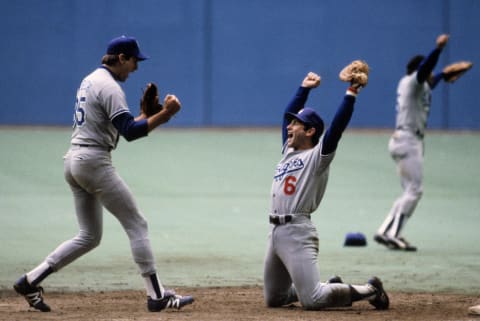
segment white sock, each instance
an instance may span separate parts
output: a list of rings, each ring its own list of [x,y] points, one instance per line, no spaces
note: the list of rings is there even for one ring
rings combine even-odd
[[[156,273],[148,276],[144,276],[145,285],[146,289],[147,295],[148,296],[153,299],[159,299],[163,298],[164,294],[164,289],[160,281],[159,280],[158,276]]]
[[[47,271],[50,267],[46,262],[42,262],[42,263],[32,270],[26,274],[28,283],[32,285],[39,277]]]

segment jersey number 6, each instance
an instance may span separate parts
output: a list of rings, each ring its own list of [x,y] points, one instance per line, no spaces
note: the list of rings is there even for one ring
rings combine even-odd
[[[284,188],[284,192],[286,195],[290,195],[294,194],[296,190],[296,186],[295,184],[297,180],[298,179],[294,176],[287,176],[285,179]]]

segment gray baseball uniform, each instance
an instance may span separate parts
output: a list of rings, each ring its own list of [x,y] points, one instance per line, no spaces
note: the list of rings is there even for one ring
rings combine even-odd
[[[267,304],[275,306],[288,304],[299,300],[305,309],[317,309],[329,306],[345,306],[351,303],[349,286],[344,284],[333,284],[327,285],[320,282],[320,275],[317,264],[319,241],[316,228],[310,219],[310,215],[318,206],[323,196],[328,179],[329,166],[334,157],[334,153],[327,155],[321,155],[322,144],[318,143],[313,149],[296,152],[290,149],[286,151],[283,158],[277,166],[272,186],[271,197],[271,213],[280,220],[287,215],[292,215],[293,219],[287,224],[271,225],[265,264],[264,280],[265,286],[265,295]],[[332,302],[331,298],[334,292],[337,302]]]
[[[35,268],[18,279],[14,286],[15,291],[24,296],[30,306],[45,312],[50,311],[50,307],[43,301],[43,289],[38,286],[47,276],[65,266],[99,245],[103,230],[103,206],[117,218],[129,238],[132,255],[143,277],[147,294],[147,309],[152,312],[157,312],[167,308],[180,308],[193,302],[193,297],[176,295],[173,291],[164,289],[157,275],[155,262],[148,236],[147,222],[139,210],[132,194],[127,185],[117,173],[113,166],[110,152],[117,146],[120,134],[129,141],[145,136],[154,128],[165,122],[181,108],[175,95],[167,95],[165,108],[147,119],[143,116],[135,119],[127,106],[125,94],[117,81],[125,81],[131,72],[136,71],[138,62],[149,58],[140,52],[137,41],[132,37],[121,36],[112,40],[108,46],[106,54],[102,59],[102,66],[84,78],[77,92],[74,116],[74,126],[70,148],[64,158],[64,175],[73,193],[76,214],[79,227],[78,235],[60,245],[41,263]]]
[[[122,113],[130,112],[123,91],[107,69],[99,68],[83,80],[77,94],[75,113],[75,125],[71,140],[72,146],[65,156],[64,169],[65,177],[73,192],[77,218],[80,228],[80,233],[74,238],[63,243],[47,257],[46,262],[56,271],[76,259],[98,245],[102,236],[102,208],[104,207],[117,218],[128,235],[134,260],[138,265],[143,276],[155,273],[154,260],[148,237],[147,223],[139,210],[131,192],[126,184],[117,173],[112,164],[110,150],[116,147],[119,135],[117,130],[112,123],[112,119]]]
[[[417,78],[417,72],[402,78],[398,86],[397,95],[397,108],[396,129],[389,141],[388,148],[391,155],[397,165],[397,170],[401,178],[401,185],[403,189],[403,193],[394,203],[386,219],[378,231],[379,234],[385,234],[391,238],[397,238],[401,237],[399,233],[407,218],[411,216],[422,195],[423,158],[424,146],[423,138],[430,106],[431,96],[431,90],[427,82],[422,83],[418,83]]]
[[[264,292],[266,304],[272,307],[283,306],[299,300],[305,309],[317,310],[328,307],[349,306],[355,300],[365,298],[374,294],[374,289],[368,286],[356,286],[340,283],[321,283],[317,264],[319,241],[317,231],[310,218],[319,205],[323,197],[329,176],[329,167],[334,157],[337,144],[352,115],[355,99],[353,95],[347,94],[338,110],[330,127],[313,148],[307,149],[298,149],[288,148],[286,141],[286,123],[284,119],[284,148],[283,157],[276,168],[271,191],[270,221],[271,223],[264,265]],[[313,110],[304,107],[310,88],[300,87],[287,109],[287,113],[296,113],[296,117],[306,124],[305,113],[319,118],[316,128],[323,131],[323,123]],[[353,292],[363,294],[356,296],[352,295]]]
[[[432,72],[438,60],[442,47],[433,50],[426,58],[420,55],[413,57],[407,66],[407,74],[400,81],[397,88],[396,121],[396,128],[389,141],[388,147],[391,157],[395,161],[400,178],[403,192],[395,201],[391,209],[374,237],[376,241],[392,249],[415,251],[416,247],[410,244],[401,234],[407,220],[413,213],[423,193],[423,172],[424,136],[431,103],[432,91],[442,77],[441,73],[433,76]]]

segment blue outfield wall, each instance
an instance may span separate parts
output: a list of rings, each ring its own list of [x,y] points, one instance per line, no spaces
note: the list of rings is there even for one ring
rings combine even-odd
[[[480,1],[476,0],[254,0],[180,0],[171,1],[153,0],[17,0],[1,2],[0,25],[3,34],[0,55],[3,66],[0,81],[0,125],[71,125],[76,89],[83,77],[99,65],[107,43],[111,38],[124,34],[138,37],[141,48],[153,58],[139,64],[139,68],[123,86],[133,113],[137,112],[142,87],[149,81],[157,82],[163,94],[175,93],[184,105],[180,115],[168,126],[274,126],[280,124],[281,112],[308,70],[322,75],[322,85],[312,93],[308,105],[317,109],[329,123],[347,86],[338,80],[338,72],[351,61],[358,58],[365,59],[371,66],[370,85],[360,94],[351,127],[388,128],[393,126],[397,82],[404,73],[406,63],[411,56],[420,53],[427,54],[435,45],[436,36],[443,32],[451,34],[451,39],[437,66],[437,72],[448,62],[465,59],[480,63],[480,43],[477,38],[480,27]],[[480,130],[480,113],[475,94],[479,80],[479,67],[475,67],[454,85],[440,84],[434,91],[429,128]]]

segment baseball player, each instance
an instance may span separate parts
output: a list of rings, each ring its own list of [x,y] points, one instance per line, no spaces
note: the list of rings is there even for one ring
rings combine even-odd
[[[351,118],[356,97],[360,89],[366,84],[368,74],[363,74],[363,83],[354,79],[347,91],[330,127],[323,136],[324,123],[320,116],[311,108],[304,108],[310,90],[319,86],[321,77],[311,71],[305,77],[300,87],[286,109],[282,126],[283,157],[276,167],[271,191],[270,230],[264,264],[264,294],[266,305],[270,307],[280,307],[299,301],[304,309],[317,310],[329,307],[337,307],[350,306],[354,301],[367,300],[377,309],[388,309],[389,299],[379,278],[373,277],[364,285],[354,285],[344,284],[340,278],[336,277],[325,283],[321,283],[317,263],[319,241],[316,229],[311,220],[311,214],[317,209],[326,189],[330,165],[333,160],[338,143]]]
[[[35,268],[18,279],[14,284],[15,291],[24,296],[30,306],[44,312],[50,311],[50,307],[43,301],[43,289],[38,285],[50,274],[59,270],[99,245],[102,236],[103,206],[117,218],[128,236],[133,257],[145,282],[148,310],[154,312],[169,308],[179,309],[185,305],[193,302],[193,297],[176,295],[173,291],[164,289],[157,275],[155,261],[148,236],[147,221],[141,213],[129,188],[112,165],[111,153],[116,147],[121,134],[128,142],[145,136],[156,127],[166,122],[181,109],[180,101],[173,95],[166,95],[161,112],[147,118],[144,113],[134,119],[127,105],[126,98],[119,82],[125,82],[130,74],[137,70],[138,62],[148,59],[139,49],[137,41],[132,37],[122,36],[111,40],[102,61],[102,65],[83,79],[77,93],[74,117],[74,125],[70,148],[64,157],[64,176],[73,193],[76,214],[79,227],[78,235],[60,245]]]
[[[397,171],[400,176],[403,193],[395,201],[390,211],[374,237],[375,241],[393,250],[416,251],[416,247],[409,243],[402,235],[402,231],[407,221],[412,215],[423,193],[422,179],[423,173],[424,136],[431,103],[431,93],[442,78],[447,82],[453,82],[471,67],[471,62],[459,62],[446,67],[443,71],[434,75],[432,72],[436,65],[442,51],[449,39],[449,35],[441,34],[436,38],[436,48],[426,57],[419,55],[414,56],[407,64],[407,73],[400,81],[397,88],[396,127],[388,146],[391,156],[396,163]]]

